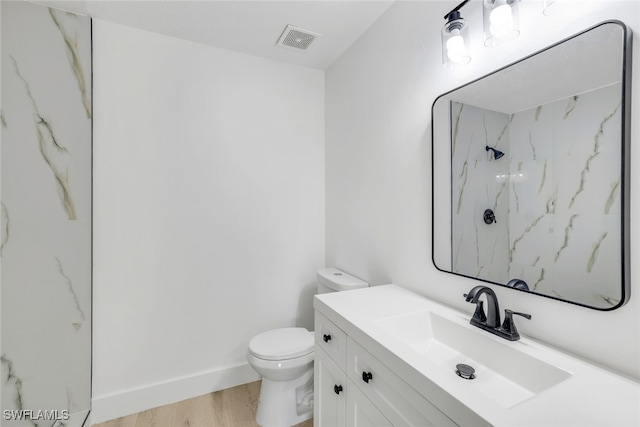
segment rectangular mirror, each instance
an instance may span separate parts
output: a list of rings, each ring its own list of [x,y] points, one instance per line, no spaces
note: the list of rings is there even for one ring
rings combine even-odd
[[[631,32],[621,21],[607,21],[437,98],[432,107],[433,217],[433,262],[439,270],[601,310],[611,310],[623,305],[628,298],[629,270],[628,208],[629,204],[628,174]]]

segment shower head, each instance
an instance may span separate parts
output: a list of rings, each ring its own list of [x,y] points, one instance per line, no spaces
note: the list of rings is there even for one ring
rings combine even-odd
[[[494,148],[487,146],[485,148],[486,151],[492,150],[490,151],[493,151],[494,157],[495,160],[499,159],[504,156],[504,152],[498,150]]]

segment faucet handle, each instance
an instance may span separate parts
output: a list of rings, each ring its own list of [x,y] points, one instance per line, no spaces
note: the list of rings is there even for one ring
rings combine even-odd
[[[517,341],[520,337],[519,333],[513,320],[513,315],[518,315],[526,318],[530,320],[532,316],[528,314],[519,312],[515,312],[509,309],[505,309],[505,317],[501,329],[507,336],[506,338],[512,341]]]
[[[485,323],[487,319],[483,307],[483,301],[478,301],[476,304],[476,308],[472,318],[472,321],[476,321],[480,323]]]

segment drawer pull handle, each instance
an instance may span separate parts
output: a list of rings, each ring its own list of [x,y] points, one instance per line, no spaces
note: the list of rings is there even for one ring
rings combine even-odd
[[[327,334],[324,334],[323,336],[323,340],[326,344],[327,343],[331,340],[331,335]]]
[[[342,385],[334,385],[334,392],[339,395],[342,390],[343,392],[343,388]]]
[[[362,374],[362,378],[365,383],[368,383],[371,379],[372,381],[372,373],[370,372],[363,371]]]

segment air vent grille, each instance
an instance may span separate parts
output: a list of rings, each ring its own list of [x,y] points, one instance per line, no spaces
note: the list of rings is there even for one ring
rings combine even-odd
[[[301,50],[306,50],[315,39],[321,35],[307,30],[305,30],[288,24],[285,29],[276,44],[276,45],[290,49]]]

